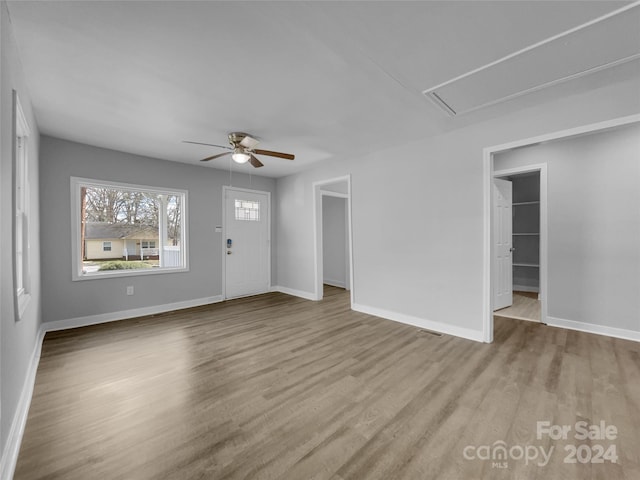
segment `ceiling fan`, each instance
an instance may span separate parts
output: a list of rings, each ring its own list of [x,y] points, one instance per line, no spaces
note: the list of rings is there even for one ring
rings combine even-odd
[[[259,141],[248,134],[241,132],[233,132],[228,134],[229,143],[231,147],[207,143],[188,141],[183,141],[183,143],[187,143],[212,146],[226,149],[231,151],[207,157],[201,160],[203,162],[212,160],[230,154],[235,162],[239,164],[243,164],[249,162],[253,167],[258,168],[264,165],[254,154],[271,156],[290,160],[294,160],[295,156],[291,154],[259,149],[254,148],[258,145]]]

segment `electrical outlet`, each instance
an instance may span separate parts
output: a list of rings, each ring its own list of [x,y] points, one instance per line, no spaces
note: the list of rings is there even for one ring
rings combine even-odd
[[[134,287],[132,286],[127,286],[126,289],[126,294],[130,296],[133,295],[134,295]]]

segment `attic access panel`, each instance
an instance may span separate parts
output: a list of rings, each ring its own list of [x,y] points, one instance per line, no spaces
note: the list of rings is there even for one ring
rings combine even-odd
[[[636,4],[616,11],[491,63],[424,91],[423,94],[450,115],[454,116],[507,100],[556,84],[640,58],[640,5]]]

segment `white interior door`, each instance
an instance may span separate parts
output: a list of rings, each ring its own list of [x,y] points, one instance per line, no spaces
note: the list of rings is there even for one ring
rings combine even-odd
[[[493,309],[496,310],[510,306],[513,304],[512,267],[513,262],[512,257],[512,182],[507,180],[495,178],[493,186],[494,212],[494,232],[493,239],[494,243],[493,286]]]
[[[232,298],[264,293],[269,290],[270,282],[270,202],[269,193],[225,187],[224,192],[225,198],[224,253],[225,275],[225,298]]]

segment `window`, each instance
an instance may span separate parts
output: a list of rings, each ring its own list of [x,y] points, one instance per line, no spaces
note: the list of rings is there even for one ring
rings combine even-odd
[[[138,275],[184,271],[188,269],[186,231],[186,208],[187,192],[182,190],[168,190],[145,186],[109,182],[72,177],[73,280],[79,280],[129,275]]]
[[[14,254],[15,292],[17,319],[22,317],[30,298],[29,240],[30,212],[30,191],[28,165],[28,143],[29,129],[17,93],[13,91],[14,109],[15,134],[14,143]]]
[[[260,203],[256,201],[250,201],[238,199],[235,199],[235,220],[256,221],[260,221]]]

